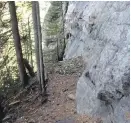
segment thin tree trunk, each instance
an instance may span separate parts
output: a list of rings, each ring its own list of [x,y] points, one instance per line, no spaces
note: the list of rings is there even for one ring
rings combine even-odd
[[[57,59],[59,62],[59,48],[58,44],[59,40],[59,36],[57,39],[57,49],[56,47],[57,51]]]
[[[33,63],[32,54],[32,45],[31,34],[31,30],[29,20],[29,16],[28,19],[28,28],[29,36],[29,40],[30,52],[30,60],[29,60],[31,64],[32,68],[33,67]]]
[[[37,60],[37,68],[39,73],[38,74],[38,78],[40,85],[41,93],[43,97],[46,93],[45,81],[44,66],[43,61],[42,46],[42,36],[41,31],[40,20],[39,9],[39,5],[38,1],[36,1],[34,2],[33,0],[32,5],[33,19],[34,27],[35,41]],[[43,100],[42,102],[45,100],[41,99]]]
[[[40,72],[40,68],[39,57],[40,59],[39,54],[39,44],[38,31],[37,19],[36,6],[36,2],[34,1],[32,1],[32,12],[33,22],[34,32],[35,46],[36,59],[37,67],[37,77],[40,84],[40,89],[42,92],[41,81]]]
[[[0,123],[2,123],[2,119],[4,118],[5,114],[4,113],[4,109],[1,105],[1,102],[0,104]]]
[[[23,48],[23,52],[25,55],[25,59],[26,57],[26,46],[24,38],[23,40],[23,46],[24,44]],[[21,27],[22,33],[22,37],[24,37],[24,31],[22,21],[21,22]]]
[[[61,0],[61,4],[62,14],[62,32],[64,37],[63,41],[64,39],[64,44],[61,56],[62,58],[61,60],[63,60],[63,58],[65,52],[66,44],[65,40],[65,36],[64,23],[64,18],[63,9],[63,5],[62,7],[63,2]]]
[[[41,30],[40,17],[39,4],[37,1],[36,3],[37,17],[38,30],[39,44],[39,49],[40,63],[40,69],[41,73],[40,74],[41,78],[42,90],[42,92],[43,96],[46,92],[44,91],[46,91],[45,84],[45,75],[44,71],[45,73],[44,68],[43,58],[42,45],[42,37]]]
[[[30,43],[31,43],[30,49],[31,47],[31,64],[33,68],[33,60],[32,56],[33,58],[32,49],[32,39]]]
[[[13,1],[9,1],[9,8],[11,17],[12,29],[13,34],[14,42],[16,53],[18,65],[20,75],[20,79],[23,84],[23,86],[24,88],[27,84],[28,86],[28,77],[26,73],[23,61],[23,57],[21,45],[19,32],[18,27],[18,23],[16,13],[15,2]]]
[[[29,42],[27,37],[25,40],[25,46],[26,50],[25,54],[26,52],[25,56],[26,54],[26,59],[29,60],[29,56],[28,58],[29,54],[28,48]]]
[[[0,123],[2,123],[2,121],[5,116],[4,107],[3,108],[2,103],[4,98],[3,95],[0,94]]]

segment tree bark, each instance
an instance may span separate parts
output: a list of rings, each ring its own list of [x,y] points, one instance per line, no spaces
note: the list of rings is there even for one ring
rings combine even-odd
[[[39,4],[38,0],[36,3],[37,17],[38,30],[39,44],[39,49],[40,63],[40,69],[41,73],[40,74],[41,77],[42,91],[43,96],[46,92],[44,91],[46,91],[45,82],[45,76],[44,65],[43,58],[42,45],[42,37],[41,30],[40,17]]]
[[[9,9],[11,17],[12,30],[13,34],[14,42],[16,53],[18,65],[20,77],[21,82],[23,83],[23,87],[26,87],[24,86],[28,85],[28,77],[26,73],[23,61],[23,57],[21,45],[19,32],[18,27],[18,23],[16,13],[15,2],[13,1],[9,1]]]
[[[57,39],[57,49],[56,47],[57,53],[56,51],[57,55],[57,61],[59,61],[59,44],[58,46],[59,40],[59,36]]]
[[[31,64],[32,68],[33,67],[33,63],[32,54],[32,45],[31,34],[30,21],[29,23],[30,15],[28,18],[28,26],[29,38],[30,51],[30,60],[29,60]]]
[[[65,40],[65,36],[64,23],[64,19],[63,6],[63,2],[61,0],[61,4],[62,14],[62,32],[64,36],[64,40],[63,38],[64,42],[64,44],[63,49],[61,55],[61,60],[62,62],[63,58],[65,52],[66,44]]]
[[[2,123],[2,119],[3,119],[5,115],[3,110],[5,109],[1,106],[1,103],[0,105],[0,123]]]
[[[40,24],[39,5],[38,1],[33,1],[32,3],[32,7],[33,19],[34,27],[35,43],[36,53],[37,63],[37,67],[38,71],[37,69],[39,84],[40,82],[40,87],[42,95],[45,95],[46,92],[45,81],[44,67],[43,60],[42,45],[42,39],[41,28]]]
[[[5,116],[4,107],[2,105],[3,99],[4,101],[4,96],[0,94],[0,123],[2,123],[2,120]]]
[[[39,44],[38,31],[37,19],[36,6],[36,2],[34,1],[32,1],[32,12],[33,22],[34,32],[35,46],[36,59],[37,67],[37,78],[40,84],[41,85],[40,73],[40,69],[39,56]],[[40,89],[42,92],[42,89],[40,85]]]

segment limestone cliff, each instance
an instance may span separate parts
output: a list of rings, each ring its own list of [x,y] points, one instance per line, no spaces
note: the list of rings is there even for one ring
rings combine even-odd
[[[65,17],[65,28],[68,41],[65,54],[65,59],[68,59],[79,56],[82,56],[86,64],[86,68],[79,80],[77,84],[76,97],[77,95],[77,112],[83,114],[85,113],[91,116],[98,116],[102,117],[104,123],[130,123],[128,118],[130,107],[129,93],[130,83],[130,64],[129,66],[130,46],[130,2],[95,2],[69,2],[67,13]]]

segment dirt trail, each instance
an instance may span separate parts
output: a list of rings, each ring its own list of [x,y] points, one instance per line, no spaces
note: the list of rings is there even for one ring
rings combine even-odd
[[[37,100],[35,104],[29,106],[26,112],[24,112],[24,116],[18,119],[17,120],[15,123],[56,123],[60,120],[66,119],[70,119],[74,120],[74,123],[93,123],[89,117],[87,116],[84,117],[77,115],[76,110],[76,101],[69,98],[68,96],[71,94],[75,95],[76,85],[77,81],[79,77],[76,74],[70,75],[51,74],[49,78],[48,88],[47,92],[48,90],[49,97],[48,95],[48,100],[45,104],[41,105],[40,106],[38,102],[37,104]]]
[[[50,73],[48,79],[49,77],[49,81],[47,86],[48,100],[47,102],[42,105],[43,104],[40,104],[39,98],[37,99],[34,98],[37,97],[38,89],[35,89],[31,91],[30,92],[26,97],[22,97],[21,102],[21,107],[17,112],[20,114],[15,123],[97,123],[87,116],[88,115],[82,116],[78,115],[76,111],[76,101],[75,97],[77,81],[78,81],[79,77],[83,70],[82,66],[83,62],[75,59],[73,62],[68,62],[68,64],[66,67],[65,63],[60,62],[62,63],[60,64],[55,66],[55,68],[52,73],[51,71],[53,70],[47,71]],[[34,100],[33,103],[28,101],[29,100],[25,98],[31,98],[29,99]],[[71,67],[73,65],[74,65],[76,66],[75,69],[74,66],[73,66],[71,70]],[[80,65],[75,65],[77,63]],[[61,67],[65,66],[64,67],[64,68]],[[68,68],[69,70],[69,71],[67,70]]]

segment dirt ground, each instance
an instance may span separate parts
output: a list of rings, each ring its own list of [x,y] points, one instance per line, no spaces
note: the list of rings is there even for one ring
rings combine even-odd
[[[48,89],[47,88],[48,96],[48,100],[45,104],[41,105],[38,100],[33,103],[35,104],[31,104],[27,106],[26,107],[24,110],[23,116],[18,119],[17,119],[15,123],[96,123],[94,119],[94,121],[86,115],[85,116],[79,115],[77,114],[76,109],[76,100],[68,97],[70,96],[68,95],[73,94],[75,97],[76,86],[78,79],[79,78],[77,74],[68,75],[52,74],[49,76]]]
[[[43,104],[41,104],[41,99],[39,95],[39,92],[38,83],[35,84],[34,88],[32,88],[25,93],[20,96],[17,100],[21,101],[20,102],[20,103],[16,105],[15,104],[13,109],[16,115],[16,119],[9,123],[102,123],[97,119],[93,119],[91,118],[87,115],[83,115],[77,114],[76,107],[76,98],[75,98],[77,82],[81,73],[82,73],[83,69],[83,63],[80,57],[79,59],[69,60],[71,61],[62,62],[58,63],[55,67],[53,65],[54,72],[52,72],[51,68],[50,73],[48,68],[49,75],[48,73],[48,76],[49,80],[47,84],[47,94],[48,94],[47,98],[47,102]],[[51,67],[50,65],[49,65],[50,69]],[[36,80],[36,79],[37,78],[33,79]]]

